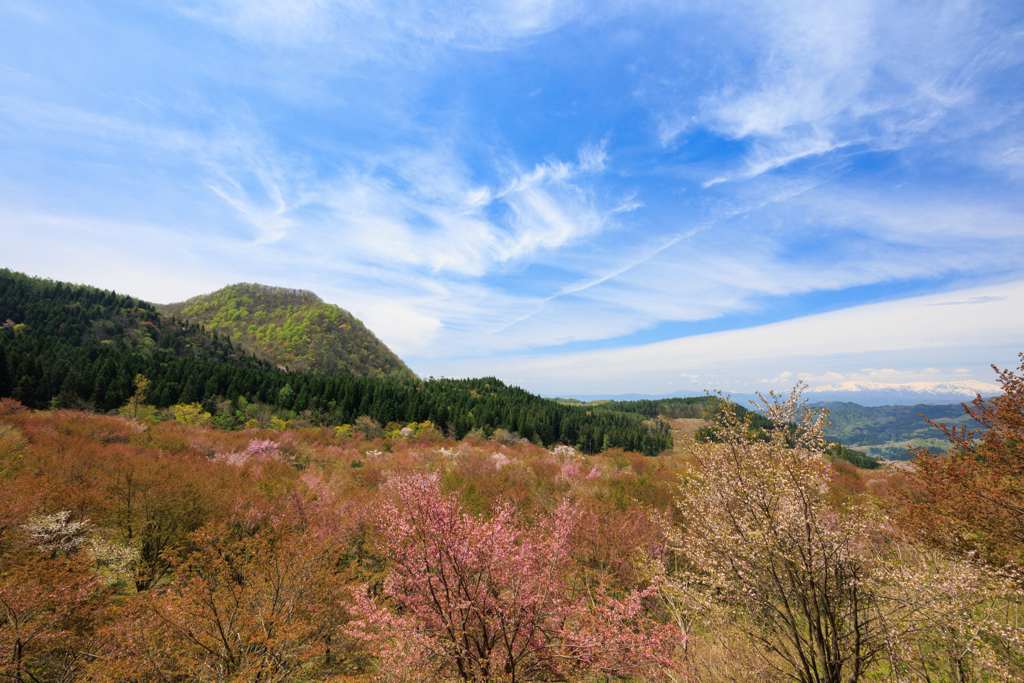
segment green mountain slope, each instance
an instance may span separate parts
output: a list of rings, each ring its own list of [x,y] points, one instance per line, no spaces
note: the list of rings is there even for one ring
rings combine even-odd
[[[981,427],[966,414],[960,404],[942,405],[899,405],[875,407],[862,406],[854,403],[824,402],[812,406],[828,408],[831,425],[825,432],[827,438],[838,440],[844,444],[867,452],[872,456],[898,460],[906,460],[912,457],[907,447],[926,447],[935,452],[946,452],[949,443],[940,430],[928,424],[924,417],[954,426],[966,426],[970,429],[977,429]]]
[[[300,372],[311,372],[327,375],[350,375],[362,377],[415,379],[414,372],[353,315],[337,306],[325,303],[312,292],[242,283],[226,287],[210,294],[198,296],[181,303],[156,306],[161,313],[204,325],[207,329],[229,337],[233,343],[276,365]]]

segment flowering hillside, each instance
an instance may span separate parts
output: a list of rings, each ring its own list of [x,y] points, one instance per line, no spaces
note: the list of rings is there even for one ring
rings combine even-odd
[[[1021,442],[1021,377],[1007,371],[1005,396],[970,407],[988,430],[982,439],[950,431],[957,455],[940,460],[922,453],[917,476],[884,470],[863,471],[826,458],[822,414],[803,409],[796,396],[763,406],[775,428],[761,430],[727,404],[715,406],[714,439],[690,441],[683,452],[652,458],[613,447],[590,457],[567,445],[544,448],[502,430],[455,439],[441,435],[430,421],[386,429],[368,419],[339,427],[221,430],[184,409],[155,421],[70,410],[33,411],[13,399],[0,399],[0,674],[19,681],[309,681],[807,681],[1020,681],[1024,676],[1024,576],[1020,572]]]

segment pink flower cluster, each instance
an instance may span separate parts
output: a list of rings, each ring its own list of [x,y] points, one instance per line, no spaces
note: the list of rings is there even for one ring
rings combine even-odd
[[[563,503],[544,524],[526,528],[510,504],[501,505],[487,521],[465,513],[455,496],[441,494],[437,475],[415,475],[391,479],[386,486],[393,500],[381,508],[378,521],[391,570],[384,584],[384,599],[394,613],[362,597],[357,609],[363,618],[352,624],[351,634],[377,644],[385,674],[415,678],[415,672],[483,681],[508,680],[564,680],[595,674],[630,676],[650,674],[664,664],[679,635],[674,628],[652,624],[644,615],[643,600],[655,591],[634,592],[617,601],[600,590],[586,591],[572,576],[572,540],[582,513],[572,503]]]
[[[220,462],[239,468],[252,464],[257,466],[264,461],[282,461],[279,445],[271,440],[252,439],[244,452],[217,453],[212,460]]]

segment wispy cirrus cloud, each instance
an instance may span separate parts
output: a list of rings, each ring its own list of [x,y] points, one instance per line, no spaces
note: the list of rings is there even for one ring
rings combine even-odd
[[[576,16],[584,4],[571,0],[519,0],[512,2],[491,2],[481,0],[453,5],[441,2],[409,0],[384,4],[353,0],[194,0],[179,4],[178,10],[182,15],[249,41],[278,44],[294,47],[330,43],[354,54],[371,54],[381,50],[390,51],[396,43],[414,41],[489,50],[500,49],[513,40],[550,31]]]
[[[401,148],[353,159],[349,169],[332,177],[320,176],[301,161],[280,152],[254,122],[242,120],[203,134],[170,126],[128,120],[79,108],[0,97],[0,111],[29,128],[73,136],[77,147],[128,146],[179,155],[206,173],[205,186],[253,229],[257,243],[321,238],[332,229],[348,248],[341,251],[371,262],[390,262],[442,272],[481,276],[495,266],[545,250],[555,250],[604,229],[617,214],[638,204],[599,206],[587,189],[587,178],[603,170],[608,157],[603,144],[583,144],[575,162],[550,159],[523,170],[512,159],[495,160],[496,187],[469,182],[470,170],[458,160],[457,151],[442,143],[432,150]]]
[[[560,249],[603,230],[613,223],[618,206],[602,207],[587,190],[586,175],[601,171],[589,147],[582,148],[580,164],[551,159],[528,170],[520,170],[513,164],[498,164],[494,171],[501,177],[498,188],[469,182],[467,170],[444,148],[433,151],[400,150],[394,156],[373,158],[372,168],[349,172],[339,179],[319,182],[303,195],[309,204],[323,206],[337,238],[353,246],[357,257],[463,276],[483,276],[494,268],[541,252]]]
[[[181,299],[239,280],[308,288],[353,311],[429,375],[457,359],[615,348],[733,329],[723,348],[681,342],[675,352],[721,357],[727,351],[754,368],[734,329],[783,320],[928,292],[941,293],[1021,279],[1024,260],[1019,87],[1024,59],[1024,15],[1016,5],[996,0],[914,0],[896,5],[870,0],[639,4],[552,0],[451,5],[423,0],[380,4],[354,0],[184,0],[127,7],[84,0],[70,8],[42,0],[26,15],[24,2],[0,4],[0,208],[16,238],[3,241],[9,265],[111,286],[111,272],[147,282],[122,286],[157,300]],[[911,368],[880,351],[871,361],[807,368],[782,360],[749,376],[852,374],[864,368]],[[949,294],[928,311],[984,318],[1007,302]],[[679,367],[675,379],[700,384],[723,373]],[[974,362],[934,359],[913,367],[975,369]]]
[[[852,153],[903,148],[938,128],[944,136],[963,138],[1002,123],[1005,109],[996,106],[979,118],[976,104],[990,97],[982,83],[987,73],[1021,61],[1020,38],[1004,32],[999,25],[985,22],[979,4],[850,2],[814,3],[797,0],[777,4],[748,3],[744,16],[757,28],[748,28],[755,51],[754,75],[735,74],[714,93],[702,97],[696,124],[736,140],[746,141],[749,146],[742,164],[706,179],[705,186],[748,179],[798,161],[835,152]],[[674,123],[663,118],[660,135],[662,145],[694,123]],[[971,110],[972,118],[961,116]]]

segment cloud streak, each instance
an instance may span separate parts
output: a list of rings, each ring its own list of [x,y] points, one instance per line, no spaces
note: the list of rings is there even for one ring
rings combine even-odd
[[[794,366],[847,365],[871,354],[895,352],[905,358],[926,356],[937,351],[975,346],[1012,348],[1019,343],[1019,331],[1024,325],[1024,280],[1004,285],[956,292],[956,297],[993,297],[985,304],[966,308],[953,324],[947,314],[933,306],[947,295],[932,295],[857,307],[744,329],[701,335],[628,348],[578,353],[466,362],[452,374],[473,376],[483,366],[500,368],[500,376],[515,382],[524,377],[544,377],[533,386],[541,391],[557,386],[581,394],[591,393],[600,384],[612,393],[625,393],[633,382],[685,371],[729,371],[730,366],[748,373],[754,369],[782,365]],[[789,368],[766,383],[774,385],[792,384],[793,374]],[[850,379],[880,379],[877,372],[850,373]],[[837,379],[834,374],[819,379]]]
[[[456,7],[440,2],[409,1],[383,4],[351,0],[211,0],[182,3],[177,9],[182,15],[247,41],[297,47],[325,44],[344,45],[352,54],[371,53],[381,48],[381,43],[408,41],[443,44],[473,49],[498,50],[514,40],[550,31],[575,17],[581,10],[580,3],[555,0],[521,0],[513,2],[467,2]]]

